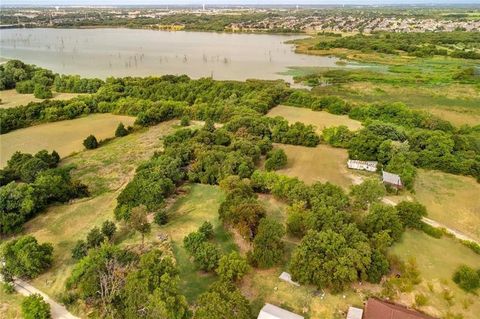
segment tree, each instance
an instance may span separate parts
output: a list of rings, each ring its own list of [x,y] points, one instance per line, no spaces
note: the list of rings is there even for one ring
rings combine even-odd
[[[283,149],[277,149],[270,151],[267,155],[267,159],[265,163],[265,169],[268,171],[277,170],[286,166],[287,162],[287,157]]]
[[[262,268],[267,268],[273,266],[278,263],[283,259],[284,251],[284,245],[282,239],[285,234],[285,230],[282,224],[281,224],[275,220],[268,218],[264,218],[260,220],[258,232],[253,241],[253,251],[249,255],[249,259],[252,263],[252,264]]]
[[[181,119],[180,125],[183,126],[189,126],[190,124],[190,118],[187,116],[183,116]]]
[[[209,118],[205,120],[205,124],[204,125],[203,130],[210,132],[214,132],[215,131],[215,127],[214,122],[212,119]]]
[[[43,171],[47,170],[49,168],[48,164],[38,158],[34,157],[28,160],[29,161],[24,162],[20,169],[20,176],[22,180],[23,181],[29,183],[33,182],[38,174]]]
[[[335,291],[340,291],[348,284],[360,279],[358,278],[366,279],[366,273],[371,262],[371,251],[370,246],[365,235],[356,229],[355,225],[351,224],[340,233],[329,230],[319,232],[311,230],[305,235],[300,244],[295,250],[291,259],[290,270],[293,279],[303,284],[308,283],[316,285],[319,288],[331,288]]]
[[[373,250],[371,257],[371,263],[367,271],[367,276],[368,276],[367,280],[372,283],[380,283],[382,276],[387,274],[390,269],[390,266],[388,260],[385,255],[385,254],[378,250]]]
[[[86,149],[94,149],[98,147],[98,142],[95,136],[94,135],[90,135],[83,141],[83,145],[84,145]]]
[[[288,215],[286,224],[287,232],[291,235],[300,238],[304,236],[307,230],[307,220],[311,211],[305,210],[305,202],[296,202],[287,208],[287,213]]]
[[[115,133],[115,137],[122,137],[128,135],[128,131],[125,127],[123,123],[119,123],[116,129]]]
[[[87,244],[84,240],[78,240],[72,250],[72,258],[76,260],[79,260],[86,256],[88,253],[88,248],[89,248]]]
[[[404,230],[403,225],[394,207],[380,204],[375,204],[371,206],[371,207],[369,212],[364,221],[363,225],[363,229],[367,235],[372,236],[383,231],[387,232],[390,237],[395,241],[399,240]]]
[[[218,268],[215,270],[222,280],[230,281],[234,282],[239,280],[247,273],[249,268],[246,259],[242,258],[237,252],[232,252],[231,254],[225,255],[221,258],[220,257]]]
[[[383,196],[385,196],[386,192],[385,186],[377,179],[368,179],[361,183],[362,184],[352,186],[351,191],[351,195],[353,198],[353,205],[358,208],[363,209],[367,209],[370,204],[380,201]]]
[[[50,267],[53,259],[53,246],[49,243],[38,244],[36,238],[32,236],[24,236],[13,240],[6,243],[1,253],[1,256],[4,260],[4,271],[12,276],[31,278],[35,278],[48,268]]]
[[[39,294],[32,294],[25,298],[22,302],[21,309],[22,307],[22,314],[24,319],[50,319],[51,317],[50,305],[44,301],[43,297]]]
[[[101,230],[102,234],[109,240],[111,241],[116,232],[116,226],[114,222],[107,220],[103,222]]]
[[[129,221],[129,223],[133,229],[141,233],[142,239],[142,247],[144,243],[144,238],[146,234],[147,234],[151,231],[151,227],[148,221],[147,216],[147,210],[145,206],[143,204],[132,209],[131,215]]]
[[[249,302],[233,284],[222,281],[218,281],[213,284],[207,292],[203,294],[198,298],[196,310],[193,317],[195,319],[228,319],[232,318],[241,319],[252,319],[252,313]]]
[[[419,203],[415,202],[402,201],[396,206],[396,210],[399,217],[404,226],[410,228],[422,228],[422,218],[427,215],[426,207]]]
[[[34,90],[33,92],[35,97],[41,99],[48,99],[53,97],[52,91],[47,86],[40,84],[35,84]]]
[[[98,227],[95,227],[91,229],[87,235],[87,242],[88,248],[94,248],[99,246],[105,241],[105,237],[104,235]]]
[[[219,248],[215,245],[209,242],[204,242],[193,252],[194,260],[195,264],[202,270],[207,272],[215,270],[218,266],[219,259],[221,254]]]
[[[168,215],[166,210],[165,209],[161,209],[157,211],[154,216],[154,221],[158,226],[164,225],[168,223]]]
[[[194,253],[207,239],[205,236],[205,234],[197,231],[198,232],[193,232],[184,237],[183,243],[185,248],[192,256]]]
[[[475,292],[480,286],[480,270],[477,271],[470,267],[466,265],[461,265],[455,272],[453,276],[453,280],[459,287],[468,292]]]
[[[200,227],[198,230],[199,232],[204,234],[206,239],[211,239],[214,237],[214,233],[213,226],[209,221],[205,221]]]

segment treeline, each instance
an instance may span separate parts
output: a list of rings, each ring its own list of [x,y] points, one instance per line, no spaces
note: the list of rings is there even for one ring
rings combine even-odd
[[[377,32],[370,35],[358,34],[351,36],[337,38],[332,41],[321,41],[314,46],[315,49],[324,50],[334,48],[343,48],[367,52],[371,51],[390,54],[397,54],[401,51],[413,56],[422,57],[437,55],[449,56],[468,59],[480,59],[480,53],[477,52],[480,39],[478,32],[469,32],[455,31],[453,32],[421,32],[403,33]],[[464,49],[458,49],[457,43],[467,47]]]
[[[11,157],[4,169],[0,170],[0,235],[10,234],[19,231],[24,223],[41,211],[49,204],[55,202],[66,202],[73,198],[83,197],[88,195],[88,191],[85,185],[71,179],[69,168],[61,168],[57,167],[60,159],[59,155],[54,151],[50,154],[44,150],[33,155],[17,152]]]

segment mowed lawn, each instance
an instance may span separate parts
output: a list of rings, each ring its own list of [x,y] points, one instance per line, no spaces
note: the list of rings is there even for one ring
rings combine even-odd
[[[14,89],[8,90],[0,91],[0,100],[1,98],[0,108],[9,108],[27,104],[31,102],[40,102],[44,100],[42,99],[35,98],[33,94],[20,94]],[[83,94],[75,93],[61,93],[53,92],[52,100],[68,100]]]
[[[306,124],[312,125],[316,127],[316,132],[320,134],[324,128],[344,125],[353,131],[360,129],[362,126],[360,122],[355,120],[350,119],[347,115],[337,115],[322,111],[315,111],[305,108],[280,105],[273,108],[268,112],[267,116],[272,117],[280,116],[286,119],[290,123],[300,122]]]
[[[463,316],[454,318],[477,319],[480,312],[480,298],[473,294],[467,294],[456,285],[451,279],[455,271],[460,265],[465,264],[470,266],[476,269],[480,269],[480,256],[468,248],[451,238],[445,237],[438,239],[431,237],[420,231],[409,230],[403,235],[402,240],[391,248],[391,252],[399,257],[403,260],[407,260],[411,258],[415,258],[422,280],[422,282],[414,288],[413,292],[407,293],[403,293],[400,297],[401,302],[408,305],[412,305],[414,301],[414,296],[420,293],[427,296],[427,304],[419,309],[439,318],[446,318],[447,313],[454,314],[459,314]],[[450,295],[452,299],[448,301]]]
[[[416,199],[427,207],[429,216],[428,217],[445,225],[461,232],[476,240],[480,241],[480,184],[472,177],[461,176],[435,171],[419,170],[414,186]]]
[[[189,302],[193,302],[201,293],[205,292],[212,283],[217,279],[216,275],[199,271],[183,246],[183,240],[186,235],[197,230],[206,221],[211,222],[214,227],[215,233],[215,237],[214,241],[220,248],[223,253],[226,253],[238,250],[231,235],[225,230],[218,217],[218,209],[221,203],[224,199],[224,194],[217,186],[198,184],[186,185],[187,194],[179,198],[169,209],[169,222],[164,226],[155,226],[154,232],[162,232],[168,234],[172,241],[173,252],[176,258],[180,273],[180,290],[187,298]]]
[[[55,150],[63,157],[84,149],[83,141],[88,135],[92,134],[96,136],[97,140],[109,138],[114,136],[115,130],[119,123],[122,122],[126,125],[132,125],[135,120],[135,117],[109,114],[95,114],[76,119],[42,124],[12,131],[6,134],[0,135],[0,146],[1,160],[0,165],[3,167],[14,152],[19,151],[26,153],[34,153],[44,149],[50,151]]]
[[[338,148],[334,148],[328,145],[321,144],[315,147],[309,147],[279,144],[275,144],[275,148],[280,148],[284,150],[287,156],[288,160],[286,167],[275,172],[292,177],[297,177],[308,184],[319,182],[330,182],[346,189],[352,185],[361,182],[363,176],[368,174],[350,170],[349,171],[346,165],[348,158],[347,150]]]

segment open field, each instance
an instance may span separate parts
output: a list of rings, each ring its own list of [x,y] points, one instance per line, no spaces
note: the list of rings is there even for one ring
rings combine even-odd
[[[456,318],[473,319],[478,318],[478,313],[480,313],[480,299],[476,295],[466,293],[457,286],[451,279],[454,272],[461,264],[466,264],[477,269],[480,268],[480,255],[476,254],[468,248],[457,242],[453,239],[446,237],[440,239],[436,239],[418,231],[409,230],[404,234],[402,240],[391,249],[391,252],[403,259],[415,258],[422,280],[422,282],[414,288],[414,292],[403,293],[400,297],[400,301],[405,304],[410,305],[414,302],[414,295],[420,293],[427,296],[427,304],[419,309],[439,318],[446,318],[447,313],[464,315]],[[447,300],[449,295],[453,296],[450,302]]]
[[[367,174],[356,171],[348,170],[346,164],[349,155],[345,149],[336,148],[326,145],[321,144],[314,148],[299,146],[279,144],[275,144],[275,146],[283,149],[287,155],[288,162],[286,167],[277,171],[280,174],[298,178],[304,181],[309,185],[318,181],[323,182],[329,182],[347,188],[354,184],[361,182],[361,178]]]
[[[457,230],[477,240],[480,240],[480,200],[479,196],[480,192],[480,184],[476,182],[474,178],[470,177],[461,176],[435,171],[420,170],[414,185],[416,199],[427,207],[429,216],[428,217],[449,227]]]
[[[23,233],[33,235],[41,242],[51,242],[54,247],[54,262],[51,269],[34,280],[32,284],[55,299],[64,290],[65,282],[69,275],[74,263],[71,257],[71,250],[74,246],[76,241],[84,238],[90,229],[108,219],[112,220],[117,197],[121,189],[133,176],[136,168],[140,162],[147,159],[157,150],[161,148],[159,137],[170,132],[175,121],[170,121],[111,141],[97,149],[78,153],[62,161],[61,165],[72,165],[77,168],[72,171],[74,177],[78,178],[89,187],[92,197],[77,200],[67,204],[52,206],[32,220],[25,224]]]
[[[324,128],[328,127],[344,125],[353,131],[360,129],[362,126],[360,122],[352,119],[345,115],[336,115],[323,111],[312,111],[310,109],[280,105],[271,109],[267,115],[267,116],[272,117],[280,116],[286,119],[290,123],[300,122],[312,125],[316,127],[316,132],[320,134]]]
[[[82,144],[84,139],[90,134],[94,134],[98,140],[109,138],[114,136],[115,130],[118,124],[122,122],[126,125],[132,125],[135,119],[134,117],[109,114],[94,114],[86,117],[70,120],[42,124],[13,131],[6,134],[0,135],[0,146],[1,160],[0,165],[3,167],[14,152],[19,151],[29,153],[34,153],[43,149],[50,151],[55,150],[63,157],[70,155],[71,153],[80,151],[84,148]]]
[[[15,89],[10,90],[6,90],[0,91],[0,100],[1,98],[0,108],[9,108],[27,104],[31,102],[40,102],[44,100],[35,98],[33,94],[21,94],[17,93]],[[81,95],[83,94],[77,93],[60,93],[54,92],[52,100],[68,100],[77,96]]]

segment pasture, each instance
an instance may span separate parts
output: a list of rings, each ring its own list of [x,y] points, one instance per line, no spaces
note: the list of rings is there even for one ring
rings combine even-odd
[[[461,176],[435,171],[420,170],[414,185],[415,193],[415,198],[421,203],[427,207],[428,213],[430,218],[467,235],[472,238],[480,241],[480,201],[479,197],[480,191],[480,185],[471,177]]]
[[[312,125],[316,127],[316,131],[319,135],[324,128],[343,125],[347,126],[350,130],[354,131],[360,129],[362,126],[360,122],[355,120],[350,119],[347,115],[337,115],[329,113],[325,111],[313,111],[309,109],[282,105],[280,105],[273,108],[268,112],[267,116],[272,117],[280,116],[286,119],[290,123],[300,122],[306,124]]]
[[[415,258],[422,281],[413,291],[402,293],[399,298],[402,303],[411,306],[414,302],[414,296],[421,293],[427,297],[427,302],[425,306],[421,306],[419,309],[439,318],[458,318],[471,319],[478,318],[478,313],[480,313],[480,299],[476,295],[466,293],[457,286],[451,279],[455,270],[462,264],[468,265],[477,269],[480,268],[480,255],[474,253],[473,251],[452,239],[444,236],[443,238],[437,239],[429,236],[422,232],[409,230],[403,236],[400,242],[396,244],[391,248],[391,252],[404,260],[411,258]],[[453,317],[452,314],[464,316]]]
[[[109,138],[114,136],[115,130],[118,124],[122,121],[126,126],[132,125],[135,119],[134,117],[109,114],[94,114],[86,117],[70,120],[47,123],[16,130],[0,136],[1,167],[3,167],[14,152],[19,151],[27,153],[34,153],[44,149],[49,151],[56,150],[62,158],[74,153],[84,149],[83,141],[89,134],[94,134],[98,140]]]
[[[321,144],[313,148],[301,146],[279,144],[275,144],[275,147],[283,149],[287,155],[288,161],[286,167],[277,171],[277,173],[293,177],[297,177],[308,184],[312,184],[316,182],[329,182],[340,186],[346,189],[352,185],[361,182],[362,177],[368,174],[358,171],[348,170],[346,163],[349,155],[345,149],[335,148],[328,145]]]
[[[31,102],[40,102],[44,100],[42,99],[35,98],[33,94],[20,94],[14,89],[6,90],[0,91],[0,100],[1,98],[0,108],[10,108],[22,105],[25,105]],[[63,93],[53,92],[52,100],[68,100],[77,96],[81,95],[83,94],[77,93]]]

